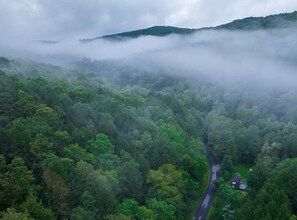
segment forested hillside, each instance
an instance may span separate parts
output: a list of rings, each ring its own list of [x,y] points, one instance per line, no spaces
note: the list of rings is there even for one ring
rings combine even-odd
[[[187,89],[185,83],[166,79],[166,84],[158,86],[158,90],[149,89],[141,86],[127,87],[119,89],[106,82],[100,75],[68,70],[48,65],[15,62],[1,57],[0,90],[0,140],[1,158],[0,183],[0,205],[3,219],[148,219],[184,219],[190,215],[199,196],[203,193],[207,179],[207,162],[203,152],[203,145],[201,139],[201,113],[195,105],[199,97]]]
[[[197,30],[196,29],[182,28],[167,26],[155,26],[144,29],[138,30],[120,33],[116,34],[106,35],[98,38],[81,40],[83,41],[81,42],[86,42],[102,38],[103,39],[108,39],[119,40],[122,38],[137,38],[143,36],[160,36],[158,37],[166,36],[172,34],[179,34],[184,35],[193,33]]]
[[[167,71],[142,71],[138,68],[133,68],[114,62],[91,61],[85,59],[76,66],[83,72],[100,72],[114,84],[124,88],[132,84],[137,85],[153,90],[162,91],[164,86],[169,86],[171,80],[182,82],[167,94],[168,100],[167,105],[175,105],[174,112],[184,112],[188,120],[184,121],[184,127],[193,125],[193,130],[186,129],[188,133],[197,132],[201,140],[211,146],[221,164],[221,171],[224,179],[216,184],[218,193],[215,212],[211,219],[251,219],[270,219],[295,219],[297,202],[296,198],[297,180],[296,164],[297,150],[297,95],[296,87],[292,86],[285,87],[282,83],[273,81],[257,81],[256,79],[237,81],[219,83],[206,77],[198,76],[194,78],[190,76],[181,77],[181,73],[174,76]],[[237,167],[247,167],[247,180],[248,188],[246,192],[232,190],[228,182],[232,175],[237,171]],[[194,109],[198,114],[198,120],[194,120],[189,114],[188,109]],[[187,101],[180,102],[179,96],[184,96]],[[185,106],[184,110],[176,107]],[[183,95],[186,90],[187,96]],[[194,94],[195,99],[191,98]]]
[[[76,1],[29,0],[25,1],[0,0],[0,220],[297,220],[297,17],[297,0],[244,0],[240,1],[176,0],[150,1],[143,0],[109,1],[84,0]]]
[[[225,24],[217,27],[218,29],[237,30],[258,30],[263,29],[282,28],[286,28],[292,26],[290,25],[296,26],[297,16],[297,11],[290,13],[286,13],[274,15],[270,15],[265,17],[252,17],[236,20],[230,23]]]
[[[272,88],[269,83],[263,84],[240,82],[231,86],[218,85],[210,80],[203,78],[189,80],[185,77],[178,77],[161,70],[152,72],[122,64],[116,61],[99,61],[83,60],[70,70],[49,65],[10,60],[1,57],[0,92],[0,143],[1,155],[0,202],[2,219],[184,219],[189,218],[197,201],[204,191],[208,176],[208,169],[202,143],[207,143],[213,150],[221,165],[224,180],[218,182],[218,192],[214,219],[296,219],[297,209],[297,97],[296,88]],[[252,168],[247,177],[248,191],[235,191],[226,183],[234,172],[234,166],[242,165]]]
[[[229,23],[228,23],[214,27],[194,28],[191,29],[187,28],[182,28],[167,26],[155,26],[144,29],[137,30],[120,33],[105,35],[101,37],[97,37],[92,39],[84,39],[80,42],[88,42],[100,39],[115,40],[129,39],[136,38],[144,36],[158,36],[156,37],[166,36],[171,34],[182,35],[187,35],[204,30],[235,30],[233,31],[244,30],[248,31],[255,30],[259,30],[268,29],[281,28],[296,27],[297,15],[297,11],[291,13],[287,13],[265,16],[267,17],[250,17],[242,19],[235,20]]]

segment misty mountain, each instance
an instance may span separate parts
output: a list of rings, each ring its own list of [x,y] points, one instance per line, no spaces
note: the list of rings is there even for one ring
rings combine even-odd
[[[144,29],[136,30],[132,31],[114,34],[109,35],[105,35],[101,37],[97,37],[92,39],[85,39],[81,41],[86,42],[98,39],[108,39],[119,40],[123,38],[137,38],[141,36],[166,36],[172,34],[191,34],[198,30],[197,29],[181,28],[169,26],[155,26]]]
[[[250,17],[217,26],[195,29],[161,26],[98,37],[91,39],[78,40],[81,34],[99,33],[91,29],[99,27],[101,32],[126,28],[150,26],[130,11],[130,7],[138,2],[140,8],[147,9],[141,1],[128,1],[124,3],[128,11],[114,20],[113,16],[121,12],[122,6],[112,1],[119,9],[115,8],[101,18],[90,14],[100,14],[100,8],[106,9],[102,3],[93,8],[93,0],[83,4],[74,5],[73,12],[68,14],[62,2],[56,5],[49,0],[42,11],[37,4],[25,4],[26,14],[32,9],[29,21],[33,24],[20,23],[22,29],[29,28],[28,35],[13,36],[14,31],[9,31],[10,23],[1,26],[2,31],[0,45],[0,219],[74,220],[78,219],[127,220],[206,219],[208,207],[212,207],[208,215],[207,220],[236,219],[246,220],[261,219],[297,220],[297,46],[297,12],[260,17]],[[202,15],[193,8],[190,0],[186,11],[180,9],[180,5],[175,5],[181,14],[168,12],[161,8],[160,13],[171,15],[181,24],[198,24],[196,19],[219,20],[215,16],[229,18],[234,16],[226,3],[210,4],[214,11]],[[247,185],[245,192],[238,190],[232,182],[240,174],[243,183]],[[213,183],[213,160],[219,164],[221,178]],[[51,7],[50,24],[44,21],[42,16]],[[4,13],[0,13],[7,20],[18,21]],[[204,204],[203,212],[199,208],[194,211],[197,204]],[[163,21],[157,15],[151,22]],[[214,153],[215,159],[209,157],[209,149]],[[107,19],[107,23],[97,23],[101,19]],[[184,15],[191,22],[187,23],[182,19]],[[244,9],[233,2],[232,7]],[[129,18],[141,23],[129,23]],[[279,9],[267,3],[268,8]],[[149,15],[138,10],[143,17]],[[40,27],[34,20],[41,20]],[[239,10],[236,15],[244,16]],[[58,8],[63,16],[59,18]],[[48,40],[35,40],[44,37]],[[202,0],[197,2],[201,8]],[[167,2],[169,7],[174,1]],[[255,4],[249,4],[256,10]]]
[[[242,19],[235,20],[229,23],[221,25],[214,27],[208,27],[196,29],[185,28],[181,28],[169,26],[155,26],[144,29],[137,30],[107,35],[90,39],[84,39],[80,42],[88,42],[99,39],[120,40],[126,38],[137,38],[143,36],[166,36],[171,34],[184,35],[191,34],[195,32],[207,29],[218,30],[224,29],[229,30],[256,30],[263,29],[284,28],[292,25],[296,25],[297,17],[297,11],[290,13],[285,13],[263,17],[250,17]]]
[[[292,25],[296,25],[297,17],[297,11],[295,11],[291,13],[285,13],[263,17],[250,17],[233,21],[233,22],[222,25],[215,27],[215,29],[219,29],[238,30],[251,30],[266,29],[279,28],[283,28],[288,27]]]

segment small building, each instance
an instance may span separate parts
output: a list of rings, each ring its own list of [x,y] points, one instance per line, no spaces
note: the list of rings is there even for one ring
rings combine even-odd
[[[234,189],[245,191],[247,187],[247,185],[241,182],[241,175],[238,173],[237,173],[231,178],[230,182],[229,182],[233,190]]]
[[[241,183],[239,187],[239,190],[244,191],[246,190],[247,186],[246,184],[242,183]]]

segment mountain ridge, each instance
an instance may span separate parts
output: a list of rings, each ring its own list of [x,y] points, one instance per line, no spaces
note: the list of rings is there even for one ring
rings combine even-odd
[[[81,39],[80,42],[89,42],[100,39],[110,40],[114,40],[133,39],[144,36],[152,36],[161,37],[166,36],[171,34],[186,35],[191,34],[198,31],[207,30],[251,30],[266,29],[281,28],[286,27],[293,24],[297,24],[297,11],[289,13],[283,13],[272,15],[260,17],[248,17],[241,19],[236,19],[231,22],[213,27],[191,28],[185,28],[170,26],[154,26],[147,28],[130,31],[117,33],[113,34],[105,35],[98,37],[86,39]]]

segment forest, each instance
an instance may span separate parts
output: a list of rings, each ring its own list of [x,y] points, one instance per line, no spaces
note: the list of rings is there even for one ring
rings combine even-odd
[[[190,219],[194,209],[205,190],[209,175],[208,163],[204,151],[205,144],[211,147],[220,163],[223,177],[217,184],[217,197],[211,219],[296,219],[297,207],[297,89],[280,88],[272,89],[269,84],[257,85],[252,83],[243,85],[239,83],[233,86],[219,86],[210,80],[200,78],[194,81],[187,78],[166,73],[152,72],[112,61],[95,61],[84,59],[78,62],[71,68],[64,68],[52,65],[0,57],[0,203],[1,219],[91,219],[121,220],[138,219]],[[251,167],[247,177],[248,188],[246,192],[232,190],[228,182],[238,164]]]
[[[207,180],[208,168],[198,127],[201,123],[200,111],[190,104],[198,98],[188,90],[183,91],[185,84],[176,80],[160,79],[159,90],[150,89],[141,86],[118,88],[107,82],[98,74],[93,75],[52,66],[33,63],[24,63],[1,58],[0,91],[1,106],[0,111],[1,116],[0,143],[1,155],[0,202],[2,219],[183,219],[190,215],[198,198],[203,193]]]

